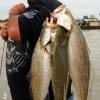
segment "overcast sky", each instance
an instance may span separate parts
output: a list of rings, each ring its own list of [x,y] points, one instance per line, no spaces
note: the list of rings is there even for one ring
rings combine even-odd
[[[72,13],[74,17],[79,18],[81,17],[81,19],[83,15],[94,15],[99,18],[100,18],[100,14],[99,16],[100,12],[100,0],[59,0],[62,2],[67,5],[67,6],[70,10]],[[0,5],[0,18],[6,18],[8,16],[8,12],[11,6],[17,3],[22,2],[26,4],[24,5],[27,5],[26,1],[28,0],[1,0]]]

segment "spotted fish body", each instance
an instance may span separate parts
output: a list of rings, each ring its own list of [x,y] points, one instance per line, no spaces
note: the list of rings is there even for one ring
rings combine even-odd
[[[90,71],[90,64],[89,59],[88,52],[85,40],[84,39],[82,33],[78,32],[74,30],[70,35],[69,44],[69,50],[68,48],[69,54],[69,62],[70,70],[70,74],[72,78],[72,82],[73,82],[75,89],[76,94],[77,92],[77,96],[78,100],[87,100],[88,90],[89,83]]]
[[[68,48],[69,66],[69,71],[72,79],[72,83],[73,83],[75,89],[75,93],[77,96],[77,100],[87,100],[88,96],[89,89],[90,71],[90,62],[88,52],[86,41],[79,27],[76,23],[75,20],[68,9],[66,9],[66,14],[67,12],[72,20],[72,27],[69,38]]]
[[[45,38],[47,37],[48,39],[48,36],[44,36],[48,34],[45,34],[49,32],[49,31],[48,27],[44,27],[41,33],[41,35],[38,41],[37,42],[36,47],[35,45],[35,49],[33,53],[31,65],[30,73],[29,77],[30,75],[30,86],[33,100],[45,100],[46,96],[47,96],[48,90],[49,85],[51,76],[50,61],[50,55],[47,53],[46,48],[47,45],[45,44],[49,41],[46,40],[49,40]]]
[[[55,17],[51,17],[51,24],[50,22],[51,28],[51,43],[50,45],[51,49],[50,53],[51,51],[51,70],[52,74],[51,72],[52,78],[51,76],[53,90],[54,96],[54,100],[67,100],[66,96],[67,92],[68,74],[69,69],[68,56],[68,39],[69,31],[71,28],[71,21],[68,15],[66,14],[65,13],[65,8],[64,10],[63,6],[58,7],[54,12],[55,13],[56,13],[58,17],[57,16],[57,20],[56,24],[52,22],[52,20],[55,20]]]
[[[54,95],[54,100],[66,100],[67,82],[68,66],[68,61],[67,63],[68,59],[68,50],[67,52],[68,47],[67,49],[68,43],[68,39],[66,37],[66,31],[63,27],[59,26],[57,26],[55,32],[54,30],[54,34],[53,32],[51,33],[56,35],[54,36],[53,36],[51,44],[51,54],[52,52],[51,59],[51,63],[52,79],[52,83]]]

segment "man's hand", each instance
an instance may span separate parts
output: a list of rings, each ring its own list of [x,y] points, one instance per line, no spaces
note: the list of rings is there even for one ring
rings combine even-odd
[[[26,9],[24,4],[22,3],[21,3],[14,5],[9,11],[9,16],[15,15],[19,15],[23,13],[25,10]]]
[[[7,41],[8,40],[8,36],[7,27],[7,23],[5,23],[1,25],[1,33],[0,34],[3,40]]]
[[[7,41],[8,39],[8,37],[11,37],[9,38],[15,41],[20,41],[21,40],[19,27],[18,22],[18,16],[24,12],[25,10],[26,9],[24,4],[22,3],[18,4],[17,4],[12,7],[9,11],[9,16],[8,23],[2,24],[1,27],[1,33],[0,34],[3,40]]]

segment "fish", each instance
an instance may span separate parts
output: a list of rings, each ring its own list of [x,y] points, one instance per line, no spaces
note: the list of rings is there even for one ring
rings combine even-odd
[[[69,10],[69,9],[66,8],[66,12],[64,13],[66,13],[70,16],[72,23],[71,30],[69,35],[68,50],[68,55],[69,71],[72,81],[73,85],[75,89],[74,95],[75,93],[77,100],[87,100],[88,98],[89,90],[90,80],[91,68],[91,64],[89,56],[89,52],[87,44],[83,34],[80,28],[76,22],[74,18]]]
[[[55,39],[51,44],[52,53],[51,58],[51,64],[52,80],[52,84],[54,95],[54,100],[66,100],[66,96],[67,82],[68,67],[67,56],[68,58],[67,54],[68,56],[67,51],[67,44],[68,42],[66,36],[66,32],[62,27],[58,27],[56,31],[57,34],[55,35],[57,35]],[[55,34],[54,32],[53,34]],[[55,44],[55,48],[54,46]]]
[[[51,44],[50,42],[51,48],[51,73],[52,71],[51,75],[52,85],[54,97],[54,100],[67,100],[66,97],[67,92],[68,78],[68,72],[69,68],[68,65],[69,67],[68,62],[68,37],[69,31],[71,28],[71,22],[70,17],[64,14],[63,13],[63,9],[61,10],[60,8],[60,13],[62,14],[57,13],[58,16],[57,21],[58,22],[54,23],[55,19],[54,17],[51,17],[51,21],[52,19],[50,26],[51,24]],[[64,23],[64,21],[62,19],[63,17],[66,23]]]
[[[50,29],[48,25],[46,24],[49,24],[45,21],[46,22],[43,26],[43,28],[40,34],[40,36],[36,44],[35,48],[33,52],[31,63],[31,66],[29,74],[29,80],[30,86],[31,96],[33,100],[45,100],[46,96],[47,98],[48,92],[48,88],[50,83],[51,77],[51,69],[50,65],[51,67],[50,60],[50,54],[46,51],[50,51],[49,48],[50,50],[50,46],[48,42],[50,41],[47,41],[51,39],[49,39],[50,37]]]

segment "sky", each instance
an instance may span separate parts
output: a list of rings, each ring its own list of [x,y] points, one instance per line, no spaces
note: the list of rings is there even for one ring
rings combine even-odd
[[[58,0],[60,1],[67,6],[67,9],[68,7],[75,18],[81,18],[85,15],[86,15],[88,16],[93,15],[100,19],[100,0]],[[8,17],[8,12],[9,10],[12,6],[13,5],[17,3],[23,2],[27,7],[27,0],[2,0],[0,3],[0,19],[4,19]]]

